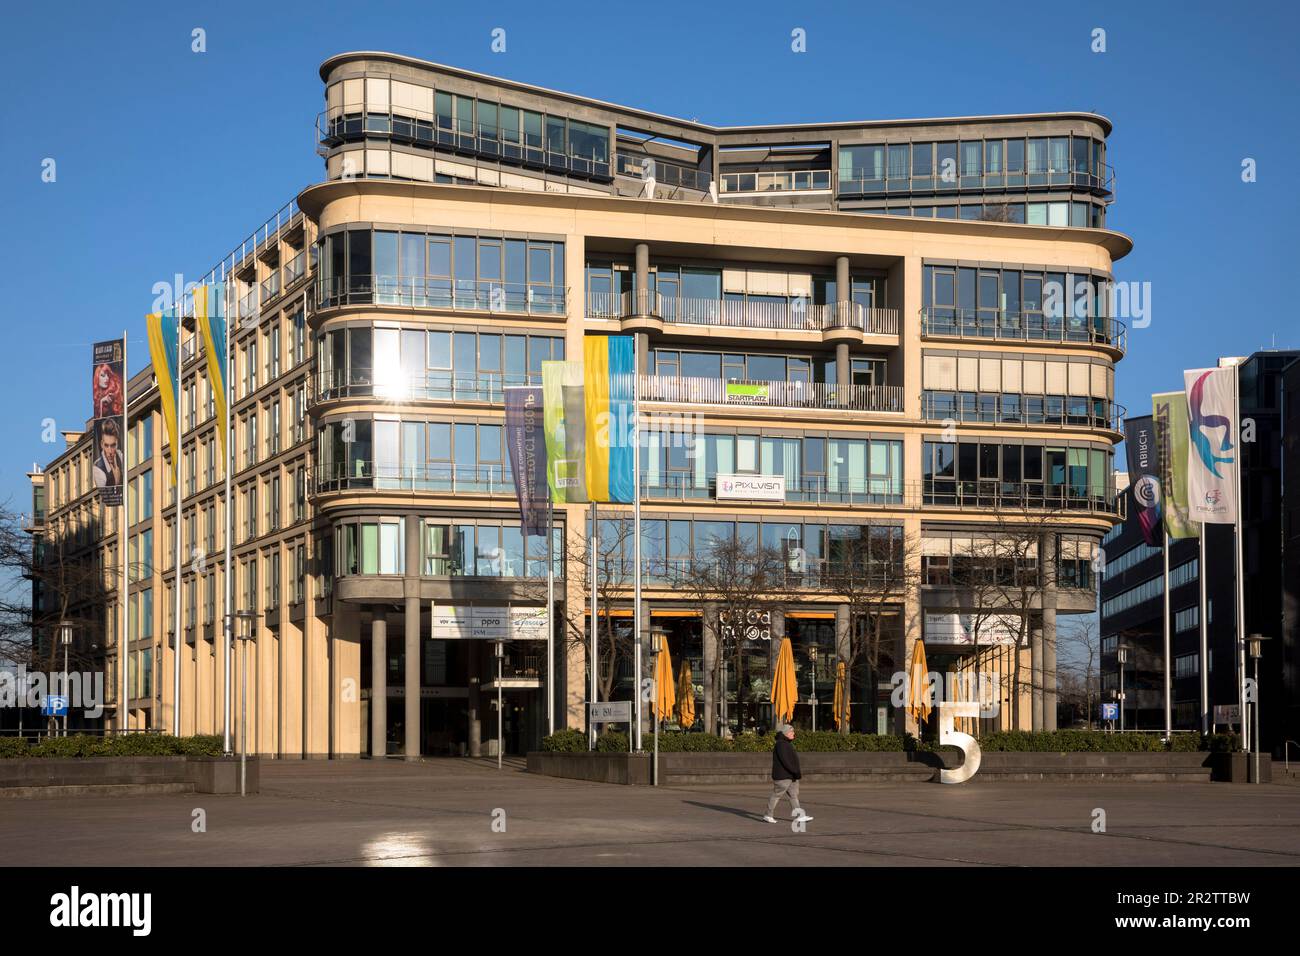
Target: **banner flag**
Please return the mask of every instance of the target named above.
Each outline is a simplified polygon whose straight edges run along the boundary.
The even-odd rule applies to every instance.
[[[584,359],[587,492],[591,500],[597,502],[632,503],[634,495],[633,456],[634,377],[635,373],[632,335],[588,336],[584,339]]]
[[[1233,419],[1235,411],[1236,368],[1223,368],[1186,370],[1184,375],[1189,425],[1189,445],[1187,457],[1187,479],[1189,516],[1192,520],[1220,524],[1235,524],[1237,515],[1238,447],[1237,426]]]
[[[225,462],[229,460],[229,440],[225,430],[228,381],[227,329],[224,302],[225,285],[220,283],[211,287],[199,286],[193,290],[196,325],[204,343],[208,379],[214,400],[218,434],[220,436]]]
[[[1132,497],[1138,512],[1138,518],[1144,540],[1147,545],[1154,547],[1163,545],[1163,530],[1161,514],[1161,484],[1159,475],[1153,417],[1149,416],[1125,419],[1125,442]]]
[[[546,361],[542,363],[544,422],[548,484],[554,504],[587,503],[585,406],[583,372],[583,363],[574,361]]]
[[[505,434],[520,512],[522,535],[546,535],[548,522],[546,494],[547,476],[547,452],[543,423],[544,403],[543,388],[538,386],[511,386],[505,388]]]
[[[1166,533],[1172,538],[1181,539],[1199,537],[1199,524],[1189,517],[1187,486],[1188,422],[1186,397],[1183,391],[1153,394],[1152,398],[1162,490],[1162,501]]]
[[[124,480],[124,437],[122,430],[125,403],[124,344],[122,338],[92,344],[92,390],[94,447],[92,463],[93,484],[105,505],[116,506],[122,503]]]
[[[146,320],[151,360],[160,394],[160,404],[165,423],[174,462],[179,448],[179,418],[177,404],[176,379],[179,357],[179,313],[175,308],[167,315],[152,313],[146,316]],[[175,482],[175,467],[168,469],[171,480]]]

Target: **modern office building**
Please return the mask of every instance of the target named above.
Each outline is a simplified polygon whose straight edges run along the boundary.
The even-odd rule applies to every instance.
[[[1285,455],[1295,453],[1294,368],[1300,351],[1260,351],[1239,360],[1240,403],[1243,426],[1243,484],[1245,619],[1246,633],[1267,636],[1259,663],[1262,743],[1270,751],[1295,734],[1294,668],[1296,635],[1295,578],[1286,571],[1295,564],[1294,536],[1286,534]],[[1105,559],[1101,585],[1101,681],[1105,697],[1119,689],[1118,647],[1123,643],[1131,649],[1124,677],[1126,727],[1164,729],[1164,588],[1162,551],[1144,543],[1134,508],[1103,540]],[[1199,542],[1194,538],[1172,542],[1169,563],[1174,729],[1198,730],[1201,718],[1200,591]],[[1207,659],[1210,713],[1216,705],[1237,705],[1239,698],[1234,528],[1230,525],[1209,525],[1206,536]],[[1247,676],[1254,675],[1254,663],[1247,661]]]
[[[480,618],[526,623],[545,605],[546,536],[523,536],[503,436],[503,387],[540,383],[541,362],[580,355],[585,336],[636,335],[643,420],[643,645],[662,635],[675,662],[692,662],[700,729],[748,730],[769,720],[761,705],[779,637],[791,637],[801,681],[797,723],[831,726],[831,684],[856,627],[835,572],[854,542],[873,541],[915,574],[897,600],[877,678],[901,668],[922,636],[934,670],[995,674],[999,685],[984,727],[1054,727],[1056,617],[1095,609],[1091,562],[1098,543],[1123,512],[1111,478],[1121,412],[1113,403],[1115,365],[1125,352],[1125,325],[1107,310],[1113,265],[1132,243],[1103,227],[1111,180],[1104,153],[1110,122],[1091,112],[718,128],[395,55],[349,52],[322,64],[326,108],[316,124],[326,175],[212,271],[233,303],[234,491],[225,502],[220,440],[201,352],[188,332],[183,346],[181,727],[185,733],[221,731],[224,507],[234,509],[233,611],[256,611],[249,724],[259,753],[284,756],[479,754],[495,744],[498,689],[508,752],[536,747],[553,703],[556,726],[584,727],[587,507],[556,508],[554,661],[543,638],[508,642],[500,673],[491,643],[465,636]],[[156,388],[147,369],[130,380],[129,709],[133,726],[171,727],[174,653],[172,540],[177,512]],[[722,541],[786,555],[790,598],[745,639],[675,576]],[[48,500],[46,528],[94,505],[71,491],[67,475],[85,466],[86,439],[78,439],[35,480]],[[853,730],[916,730],[889,700],[889,682],[853,680]],[[610,567],[627,568],[626,507],[599,508]],[[602,594],[601,619],[629,633],[631,581],[620,575]],[[981,622],[980,587],[1023,592],[1019,613]],[[1029,541],[1008,561],[985,550],[1010,528]],[[611,678],[615,696],[630,696],[634,678],[625,659]],[[717,674],[719,648],[738,664]]]

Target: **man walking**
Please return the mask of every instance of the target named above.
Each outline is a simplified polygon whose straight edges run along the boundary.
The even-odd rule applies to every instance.
[[[801,807],[799,797],[799,783],[801,773],[798,755],[793,745],[794,729],[788,722],[778,725],[773,752],[772,777],[773,787],[764,821],[770,823],[778,822],[773,815],[782,796],[787,796],[791,802],[794,819],[807,822],[813,819]]]

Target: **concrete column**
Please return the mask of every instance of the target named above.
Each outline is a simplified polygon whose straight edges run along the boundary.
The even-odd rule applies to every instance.
[[[1041,622],[1034,622],[1031,626],[1031,668],[1030,672],[1031,688],[1031,729],[1036,732],[1043,729],[1043,634]]]
[[[835,610],[835,630],[837,667],[833,670],[838,671],[838,661],[847,663],[851,648],[851,618],[849,604],[838,604]],[[868,705],[872,707],[869,717],[871,727],[875,728],[875,714],[874,705]],[[852,683],[852,674],[846,674],[851,698]],[[872,700],[874,696],[868,687],[868,692],[865,696],[868,701]],[[848,732],[849,726],[848,722],[840,727],[841,732]],[[831,698],[833,703],[833,684],[831,690]],[[834,727],[833,716],[830,728]]]
[[[386,756],[387,694],[387,628],[386,609],[376,606],[372,611],[371,655],[372,659],[371,672],[370,716],[371,720],[371,757],[382,758]]]
[[[1044,608],[1043,613],[1042,641],[1043,651],[1043,731],[1053,731],[1057,729],[1056,645],[1056,608]]]
[[[844,395],[849,395],[848,386],[852,385],[851,378],[851,368],[849,346],[847,342],[840,341],[835,344],[835,354],[837,390],[841,390]]]
[[[638,243],[635,248],[635,286],[636,290],[635,301],[633,305],[633,315],[643,315],[650,311],[650,304],[648,296],[649,282],[649,248],[647,243]]]
[[[649,335],[645,332],[636,332],[636,339],[637,363],[637,373],[645,376],[648,372]]]
[[[836,260],[836,302],[848,302],[852,300],[852,296],[849,260],[847,256],[838,256]]]
[[[469,754],[472,758],[481,756],[482,738],[481,697],[480,691],[481,653],[482,641],[473,640],[466,642],[468,679],[468,740]]]
[[[718,610],[714,603],[706,603],[703,613],[703,707],[706,733],[717,733],[717,695],[715,685],[715,671],[718,654]]]
[[[642,671],[639,677],[636,693],[640,693],[640,681],[653,679],[656,661],[652,653],[650,606],[649,601],[643,600],[641,614],[641,632],[638,636],[641,648]],[[653,734],[655,717],[652,697],[651,701],[642,703],[642,713],[641,728],[643,737],[641,749],[647,749],[650,745],[645,742],[645,735]]]
[[[421,625],[419,581],[421,540],[420,517],[411,515],[405,518],[404,579],[405,598],[404,615],[405,675],[404,756],[408,759],[419,758],[422,749],[421,714],[422,710],[421,685],[422,662],[421,647]]]

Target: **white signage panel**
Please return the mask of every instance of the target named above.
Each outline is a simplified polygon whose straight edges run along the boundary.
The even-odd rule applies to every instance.
[[[434,603],[432,609],[432,638],[442,640],[459,640],[470,639],[496,641],[519,640],[545,640],[548,616],[544,607],[512,607],[493,605],[441,605]]]
[[[1016,645],[1019,631],[1019,619],[1016,615],[926,612],[924,622],[924,638],[927,643],[970,646]]]
[[[588,702],[591,723],[606,723],[629,722],[631,718],[631,701],[616,701],[612,702]]]
[[[786,495],[786,481],[784,475],[725,475],[719,474],[716,479],[716,498],[720,500],[755,500],[784,502]]]

